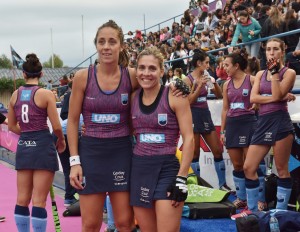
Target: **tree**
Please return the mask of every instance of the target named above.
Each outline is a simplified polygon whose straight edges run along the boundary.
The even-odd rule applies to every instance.
[[[54,54],[53,56],[54,64],[54,68],[62,68],[63,66],[63,62],[58,55]],[[43,67],[48,68],[52,68],[52,57],[51,55],[48,61],[43,63]]]
[[[5,54],[2,54],[0,57],[0,68],[10,68],[12,67],[12,63],[10,59],[9,60]]]

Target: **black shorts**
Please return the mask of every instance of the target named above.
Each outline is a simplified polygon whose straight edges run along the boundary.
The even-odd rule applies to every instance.
[[[84,190],[78,190],[78,194],[93,194],[103,192],[112,192],[129,191],[129,183],[132,154],[132,145],[129,136],[116,138],[99,138],[84,136],[82,136],[79,141],[79,153],[84,176],[86,182]]]
[[[288,112],[284,111],[277,111],[271,113],[259,116],[258,119],[257,124],[258,122],[257,128],[255,131],[254,135],[252,136],[251,145],[274,145],[276,141],[278,141],[286,137],[290,134],[294,134],[294,128]]]
[[[15,170],[25,170],[29,169],[36,170],[48,170],[54,172],[59,169],[58,164],[58,159],[56,149],[54,144],[52,135],[50,134],[49,130],[41,130],[43,131],[29,132],[22,132],[18,141],[17,149],[16,154],[16,163]]]
[[[211,114],[208,108],[200,108],[192,107],[191,109],[192,113],[193,125],[193,129],[194,133],[204,134],[208,134],[212,131],[215,131],[215,127],[212,120],[211,115]]]
[[[179,170],[179,161],[175,155],[165,155],[143,156],[138,156],[134,155],[132,161],[131,181],[130,190],[130,204],[133,206],[137,206],[147,208],[153,208],[153,200],[167,200],[167,189],[174,181]]]
[[[240,115],[242,116],[232,117],[227,117],[226,120],[226,129],[225,136],[226,140],[225,145],[227,149],[233,148],[237,148],[248,147],[250,144],[252,136],[253,135],[257,125],[257,117],[254,115]]]

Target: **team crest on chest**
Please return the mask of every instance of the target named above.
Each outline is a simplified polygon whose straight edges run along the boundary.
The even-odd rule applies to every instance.
[[[128,103],[128,94],[127,93],[125,94],[121,94],[121,101],[122,105],[127,105]]]
[[[162,126],[168,125],[167,124],[167,114],[158,114],[158,124]]]
[[[244,96],[248,96],[249,92],[249,89],[243,89],[242,94]]]

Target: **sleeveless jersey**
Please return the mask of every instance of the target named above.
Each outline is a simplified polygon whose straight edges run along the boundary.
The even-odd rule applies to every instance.
[[[255,110],[249,110],[251,107],[250,99],[250,95],[252,87],[250,79],[250,75],[246,75],[246,76],[242,84],[238,89],[234,87],[233,79],[230,80],[228,84],[227,90],[229,106],[229,111],[228,109],[227,116],[230,117],[234,117],[238,116],[251,114],[255,114]]]
[[[14,106],[14,111],[18,122],[21,129],[21,132],[27,132],[38,131],[48,129],[47,120],[47,108],[43,109],[37,106],[34,101],[34,97],[36,92],[40,87],[35,85],[31,86],[22,86],[18,89],[17,100]]]
[[[136,144],[133,151],[135,155],[144,156],[175,154],[176,152],[177,142],[179,135],[179,127],[177,119],[175,114],[169,105],[168,95],[169,91],[169,87],[164,87],[163,92],[155,109],[152,113],[146,114],[141,111],[140,105],[142,104],[142,100],[140,97],[140,93],[142,89],[139,89],[134,97],[131,111],[133,128],[136,134]]]
[[[207,100],[207,96],[208,92],[205,84],[204,87],[203,85],[200,91],[200,93],[195,102],[192,104],[191,105],[192,109],[193,107],[198,108],[208,108]],[[190,73],[187,77],[190,79],[191,83],[194,83],[194,79]],[[194,91],[197,87],[197,84],[195,84],[194,89]]]
[[[128,136],[130,131],[129,128],[130,100],[132,89],[129,72],[127,68],[120,67],[121,75],[120,81],[118,87],[110,93],[105,93],[100,87],[97,80],[96,70],[96,66],[89,66],[88,79],[83,102],[82,111],[85,127],[86,125],[86,136],[101,138],[112,138]]]
[[[275,102],[263,104],[260,104],[259,115],[262,115],[278,111],[288,111],[287,105],[287,101],[285,100],[286,101]],[[262,75],[260,83],[260,95],[265,96],[272,96],[271,81],[268,81],[267,78],[267,70],[265,70]],[[280,83],[283,79],[283,76],[286,71],[289,68],[285,67],[281,69],[279,73],[279,77]]]

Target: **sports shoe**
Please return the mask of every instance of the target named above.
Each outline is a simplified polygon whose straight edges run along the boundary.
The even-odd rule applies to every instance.
[[[248,210],[248,208],[247,208],[243,210],[239,213],[231,216],[232,221],[233,220],[236,220],[238,218],[245,217],[253,213],[251,212],[253,211]]]
[[[237,199],[233,201],[233,203],[237,210],[238,209],[243,209],[247,207],[247,201],[246,200],[242,200],[238,198]]]
[[[258,210],[260,211],[264,211],[268,210],[268,207],[266,202],[264,202],[258,201]]]
[[[232,194],[235,194],[235,191],[230,188],[227,184],[224,184],[224,185],[219,188],[219,189],[224,191],[229,192]]]
[[[5,217],[4,216],[0,216],[0,222],[1,222],[5,221]]]
[[[64,202],[64,206],[67,207],[77,202],[78,200],[77,201],[74,197],[73,199],[65,199]]]

